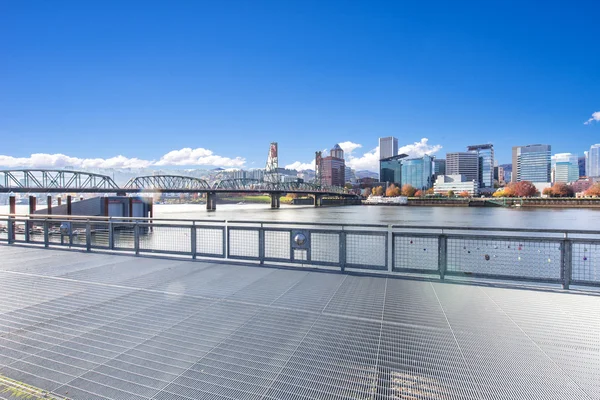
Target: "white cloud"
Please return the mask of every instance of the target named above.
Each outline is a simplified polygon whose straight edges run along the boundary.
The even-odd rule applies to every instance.
[[[161,157],[159,161],[147,160],[136,158],[128,158],[121,155],[107,159],[99,158],[83,158],[73,157],[62,154],[48,154],[40,153],[32,154],[28,157],[16,157],[0,155],[0,166],[7,168],[63,168],[67,167],[80,168],[146,168],[154,165],[159,166],[185,166],[189,165],[206,166],[215,166],[235,168],[242,167],[245,163],[245,159],[240,157],[231,158],[215,155],[212,151],[201,148],[194,149],[188,148],[172,151]]]
[[[405,145],[399,148],[398,151],[399,154],[406,154],[412,157],[421,157],[424,155],[431,155],[437,152],[442,149],[442,145],[428,145],[428,138],[422,138],[419,142],[415,142],[412,144]]]
[[[592,117],[585,122],[583,123],[586,125],[592,124],[594,122],[600,122],[600,111],[599,111],[592,113]]]
[[[135,158],[128,158],[121,155],[107,159],[96,158],[94,159],[85,159],[67,156],[62,154],[51,154],[37,153],[27,157],[20,158],[9,156],[0,155],[0,166],[11,168],[62,168],[66,167],[83,168],[143,168],[151,165],[152,161],[143,160]]]
[[[350,154],[351,153],[355,150],[359,148],[363,148],[361,144],[354,143],[350,141],[347,141],[345,142],[338,143],[341,148],[343,149],[346,154]]]
[[[315,162],[314,160],[310,163],[303,163],[299,161],[297,161],[291,164],[285,166],[286,169],[294,169],[299,171],[304,170],[314,170],[315,168]]]
[[[177,166],[188,165],[202,165],[211,166],[234,167],[242,167],[245,163],[245,159],[240,157],[230,158],[216,155],[210,150],[202,148],[190,149],[192,148],[183,148],[185,149],[171,151],[163,156],[155,165],[161,166],[164,165],[173,165]]]
[[[379,171],[379,146],[358,157],[352,156],[351,154],[346,157],[346,165],[356,170],[362,170]]]

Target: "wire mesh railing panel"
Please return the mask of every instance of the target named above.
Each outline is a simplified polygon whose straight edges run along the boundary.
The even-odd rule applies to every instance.
[[[386,249],[387,234],[371,233],[346,233],[346,263],[349,265],[368,268],[372,267],[383,268],[387,267],[387,247]]]
[[[448,237],[447,248],[447,271],[450,272],[502,276],[518,278],[529,278],[547,280],[561,280],[561,243],[557,240],[539,240],[482,238],[481,239]]]
[[[310,232],[310,260],[314,262],[336,264],[340,263],[339,256],[339,233],[335,232],[331,233],[314,232]]]
[[[145,252],[170,253],[176,253],[191,254],[191,227],[187,226],[162,226],[158,224],[138,224],[139,250]]]
[[[101,222],[95,221],[90,225],[91,231],[91,244],[92,248],[101,249],[109,249],[109,222]]]
[[[223,240],[224,230],[219,227],[214,228],[196,228],[196,254],[202,255],[224,257],[224,247]]]
[[[393,269],[396,270],[406,270],[404,269],[431,271],[438,271],[439,268],[438,237],[433,237],[413,236],[409,235],[394,234],[394,239],[393,258],[394,262]]]
[[[228,234],[229,238],[228,255],[232,258],[238,258],[259,259],[259,231],[256,229],[229,228]]]
[[[44,220],[33,220],[29,225],[29,243],[43,244],[45,243],[44,238]]]
[[[600,243],[592,243],[588,242],[584,243],[580,243],[574,242],[572,245],[572,280],[575,282],[579,282],[583,283],[587,282],[592,283],[600,283]]]
[[[290,260],[291,236],[291,231],[272,231],[266,230],[264,233],[264,250],[265,258],[270,259],[277,259]]]
[[[135,251],[135,242],[134,223],[113,223],[112,226],[113,233],[114,249],[121,250],[126,250]]]
[[[21,218],[15,218],[13,225],[14,227],[13,234],[14,238],[14,242],[26,242],[26,235],[25,233],[27,225],[27,220],[25,220]]]

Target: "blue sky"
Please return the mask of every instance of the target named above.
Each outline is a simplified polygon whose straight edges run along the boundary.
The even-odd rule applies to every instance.
[[[306,0],[274,1],[59,1],[0,1],[0,164],[118,166],[202,164],[252,168],[264,166],[270,141],[279,141],[280,165],[312,162],[314,151],[346,142],[352,166],[373,168],[378,137],[394,135],[413,154],[436,150],[438,156],[465,149],[465,145],[493,142],[499,162],[510,163],[511,145],[550,143],[554,152],[581,153],[600,140],[600,120],[585,124],[600,107],[600,31],[597,2],[493,2],[314,1]]]

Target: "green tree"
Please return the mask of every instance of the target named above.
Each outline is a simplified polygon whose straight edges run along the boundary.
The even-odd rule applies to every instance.
[[[447,193],[447,197],[454,197],[455,195],[454,191],[450,190]]]

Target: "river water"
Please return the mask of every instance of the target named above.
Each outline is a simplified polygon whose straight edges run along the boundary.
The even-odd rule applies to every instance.
[[[314,222],[360,224],[390,224],[419,226],[476,227],[526,228],[537,229],[571,229],[600,230],[600,209],[495,208],[384,206],[347,206],[323,207],[282,205],[280,209],[273,210],[266,204],[218,204],[216,211],[208,212],[204,205],[181,204],[183,205],[155,205],[155,218],[178,219],[241,220],[262,221]],[[18,213],[27,213],[29,207],[21,205],[16,207]],[[8,213],[8,206],[0,206],[0,214]]]
[[[528,228],[535,229],[575,229],[600,230],[600,209],[553,209],[501,208],[443,207],[383,206],[349,206],[329,207],[297,206],[283,205],[277,210],[270,209],[268,204],[249,204],[239,205],[223,204],[217,206],[217,211],[207,212],[203,205],[155,205],[155,216],[162,218],[175,218],[272,221],[313,222],[363,224],[389,224],[427,226]]]

